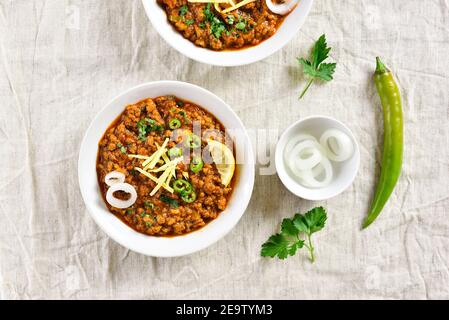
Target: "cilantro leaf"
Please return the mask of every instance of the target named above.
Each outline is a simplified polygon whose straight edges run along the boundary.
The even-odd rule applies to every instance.
[[[335,72],[336,67],[336,63],[323,63],[329,56],[331,49],[327,44],[325,35],[322,35],[316,42],[313,49],[312,54],[311,61],[307,60],[303,58],[298,58],[298,62],[303,68],[303,72],[310,77],[310,79],[307,85],[300,95],[300,99],[302,98],[315,80],[315,79],[319,79],[325,81],[331,81]]]
[[[309,228],[309,229],[308,233],[312,234],[323,229],[324,228],[327,217],[325,209],[322,207],[317,207],[305,213],[304,218]]]
[[[205,16],[205,21],[209,22],[210,24],[210,33],[214,35],[217,39],[221,37],[222,33],[226,31],[226,27],[225,23],[220,20],[212,11],[212,3],[208,3],[206,7],[202,10]]]
[[[187,5],[183,5],[180,9],[179,11],[179,15],[181,16],[185,16],[188,11],[189,11],[189,7]]]
[[[292,236],[297,236],[298,234],[298,230],[291,219],[284,219],[282,222],[281,226],[281,230],[282,234],[284,234]]]
[[[285,259],[289,256],[295,255],[298,249],[305,247],[308,249],[310,256],[310,261],[315,262],[314,247],[311,240],[312,234],[321,230],[324,228],[327,217],[326,210],[322,207],[317,207],[303,214],[298,213],[291,219],[286,218],[282,221],[281,228],[281,233],[272,236],[262,245],[261,256],[274,258]],[[304,240],[299,237],[301,235],[305,236]]]
[[[146,141],[147,137],[148,134],[153,131],[158,131],[160,132],[164,130],[163,126],[157,123],[154,119],[146,118],[137,122],[136,126],[138,130],[138,139],[141,141]]]
[[[282,234],[277,234],[270,237],[267,242],[262,245],[261,255],[265,257],[276,257],[276,256],[280,259],[286,259],[289,255],[292,256],[296,254],[297,249],[302,248],[304,244],[303,240],[292,241],[290,240]]]
[[[246,29],[246,24],[244,20],[241,20],[235,25],[236,29],[243,31]]]
[[[331,48],[327,46],[326,38],[324,34],[323,34],[317,41],[314,48],[312,53],[314,66],[316,68],[325,60],[328,58],[328,55],[331,50]]]
[[[179,202],[175,199],[169,197],[163,194],[160,197],[160,199],[161,201],[166,203],[170,205],[170,206],[174,208],[178,208],[179,206]]]
[[[127,152],[127,148],[120,143],[118,143],[117,146],[117,148],[119,148],[121,153],[124,154],[128,153]]]

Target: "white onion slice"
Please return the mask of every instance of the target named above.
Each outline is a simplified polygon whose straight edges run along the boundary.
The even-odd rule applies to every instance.
[[[313,188],[320,188],[327,187],[331,183],[333,176],[333,170],[332,165],[329,160],[324,156],[321,161],[317,166],[312,169],[299,171],[296,172],[297,176],[301,179],[305,186]],[[317,179],[322,173],[324,169],[324,177],[321,179]],[[323,169],[319,169],[320,166]]]
[[[320,151],[320,147],[318,143],[311,140],[306,140],[301,142],[294,147],[289,157],[289,164],[291,167],[295,166],[299,170],[306,170],[311,169],[316,166],[320,162],[322,158],[322,154]],[[307,157],[303,156],[310,155]]]
[[[288,157],[295,146],[299,143],[306,140],[310,140],[316,142],[318,142],[316,138],[314,136],[306,134],[300,134],[295,136],[289,141],[284,150],[285,155]]]
[[[268,6],[269,10],[276,14],[283,15],[290,13],[299,2],[299,0],[285,0],[286,2],[280,4],[276,4],[271,1],[273,0],[266,0],[267,8]]]
[[[329,129],[322,135],[320,139],[320,143],[324,149],[327,157],[331,160],[336,162],[340,162],[345,161],[350,158],[353,154],[354,150],[354,146],[352,141],[350,137],[342,131],[335,129]]]
[[[109,186],[111,186],[117,183],[121,183],[125,182],[125,176],[123,173],[116,171],[115,171],[108,173],[105,177],[105,183]]]
[[[123,209],[127,208],[131,206],[136,202],[137,198],[137,193],[134,187],[131,185],[127,183],[114,183],[108,190],[106,195],[106,199],[108,203],[112,206],[116,208]],[[127,200],[122,200],[115,197],[114,193],[118,191],[122,191],[128,193],[131,197]]]

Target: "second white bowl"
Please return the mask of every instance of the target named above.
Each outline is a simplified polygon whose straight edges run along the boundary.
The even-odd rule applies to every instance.
[[[305,21],[313,4],[313,0],[301,0],[298,5],[287,17],[275,34],[270,38],[264,41],[259,45],[239,50],[215,51],[199,47],[186,39],[169,23],[165,12],[155,0],[142,0],[147,14],[153,26],[165,41],[176,50],[188,57],[192,59],[203,63],[220,66],[236,66],[249,64],[263,59],[273,54],[282,48],[291,40],[301,27]]]

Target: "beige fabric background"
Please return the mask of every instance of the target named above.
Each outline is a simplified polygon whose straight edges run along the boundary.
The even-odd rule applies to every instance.
[[[335,299],[358,298],[398,298],[439,299],[449,298],[449,36],[449,0],[317,0],[304,27],[284,49],[264,61],[240,68],[218,68],[191,61],[169,47],[158,35],[147,20],[140,0],[0,0],[0,299],[44,298],[145,298],[278,298]],[[186,257],[170,259],[149,258],[129,251],[109,239],[90,218],[82,201],[77,182],[77,156],[83,134],[91,120],[104,104],[123,90],[144,82],[162,79],[178,79],[203,86],[226,100],[236,111],[248,128],[284,129],[296,119],[315,114],[330,115],[343,121],[354,131],[361,145],[361,168],[354,185],[343,194],[329,201],[313,203],[296,198],[283,187],[276,175],[257,176],[252,201],[241,222],[223,240],[203,251]],[[380,155],[382,116],[371,78],[375,55],[381,55],[395,71],[403,92],[405,115],[405,162],[402,178],[384,213],[372,227],[361,233],[360,226],[372,196]],[[260,244],[276,230],[282,218],[318,204],[328,207],[329,219],[326,229],[316,236],[318,261],[312,266],[302,254],[283,261],[259,258]],[[297,101],[297,95],[304,82],[295,60],[297,56],[307,55],[314,40],[325,32],[333,49],[332,58],[339,63],[335,80],[328,84],[313,87],[303,101]],[[273,141],[263,146],[262,152],[274,145]]]

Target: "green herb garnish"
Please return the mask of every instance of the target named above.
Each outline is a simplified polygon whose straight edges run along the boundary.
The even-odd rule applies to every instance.
[[[235,17],[232,15],[228,15],[227,20],[228,24],[233,25],[235,21]]]
[[[246,29],[246,22],[244,20],[240,20],[235,26],[235,28],[241,31],[247,30]]]
[[[173,199],[163,194],[160,197],[160,199],[161,201],[166,203],[170,205],[170,206],[174,208],[178,208],[179,206],[179,204],[177,200],[175,199]]]
[[[163,127],[160,125],[154,120],[149,118],[145,118],[137,122],[138,135],[138,139],[141,141],[145,141],[147,137],[148,134],[153,131],[162,131]]]
[[[126,154],[127,150],[128,149],[121,144],[122,143],[118,143],[117,146],[120,150],[120,151],[122,154]]]
[[[220,38],[223,32],[226,31],[226,25],[217,17],[215,15],[212,11],[212,4],[208,3],[203,12],[205,16],[205,20],[210,23],[210,31],[217,39]]]
[[[146,201],[145,200],[144,205],[146,208],[154,209],[155,206],[152,202]]]
[[[190,20],[186,20],[185,23],[185,24],[189,26],[193,24],[195,21],[194,19],[188,19]]]
[[[289,256],[295,255],[298,249],[305,247],[308,249],[310,256],[310,260],[313,264],[315,260],[314,249],[311,239],[312,234],[321,230],[324,228],[327,217],[326,210],[322,207],[317,207],[304,214],[297,213],[292,219],[285,218],[282,222],[281,229],[281,233],[272,236],[262,245],[261,256],[274,258],[276,256],[280,259],[285,259]],[[299,237],[303,235],[305,239],[304,240]]]
[[[177,113],[182,116],[184,119],[184,123],[189,124],[190,122],[190,120],[187,116],[186,112],[185,111],[181,111]]]
[[[299,64],[303,66],[303,73],[311,77],[307,85],[300,95],[300,99],[304,96],[307,91],[314,81],[316,79],[320,79],[324,81],[329,81],[333,79],[333,75],[335,71],[336,67],[336,63],[323,63],[328,57],[328,55],[332,48],[327,47],[326,38],[323,34],[317,41],[314,46],[312,54],[311,61],[307,60],[303,58],[298,58]]]
[[[130,215],[134,213],[134,210],[132,209],[127,209],[126,212],[127,215]]]
[[[183,5],[180,9],[179,11],[179,15],[181,16],[185,16],[185,14],[189,11],[189,7],[187,5]]]

